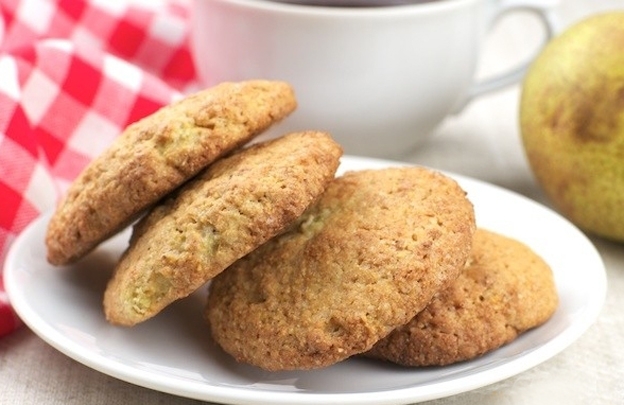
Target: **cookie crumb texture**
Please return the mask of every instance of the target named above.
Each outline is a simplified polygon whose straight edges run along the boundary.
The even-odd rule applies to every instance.
[[[552,316],[558,305],[558,297],[551,269],[543,260],[525,245],[515,240],[480,228],[475,235],[474,245],[469,264],[451,287],[437,295],[425,309],[406,325],[398,329],[376,344],[367,355],[407,366],[422,366],[445,365],[478,357],[516,339],[518,335],[545,322]]]
[[[90,163],[74,181],[50,221],[46,234],[47,258],[51,264],[60,265],[74,262],[88,253],[101,242],[127,226],[143,211],[219,157],[242,145],[274,123],[285,117],[297,107],[293,89],[287,83],[267,81],[249,81],[237,83],[224,83],[184,98],[128,126],[109,148]]]
[[[109,323],[130,326],[150,318],[172,302],[189,295],[236,260],[277,234],[294,221],[325,189],[334,177],[343,150],[327,134],[316,132],[305,132],[287,135],[280,138],[250,146],[216,162],[153,209],[134,228],[129,247],[119,262],[104,294],[104,310]]]
[[[423,168],[411,167],[351,172],[333,181],[316,204],[311,207],[285,232],[238,261],[216,277],[210,285],[206,314],[215,341],[237,360],[269,370],[313,369],[327,366],[370,349],[375,342],[409,320],[426,305],[435,293],[457,277],[469,254],[475,225],[473,207],[458,184],[446,176]]]

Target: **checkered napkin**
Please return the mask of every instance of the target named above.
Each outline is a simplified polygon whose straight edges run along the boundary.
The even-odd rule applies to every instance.
[[[0,133],[0,263],[3,267],[8,249],[18,234],[42,212],[52,208],[69,184],[90,160],[108,146],[124,127],[196,87],[195,76],[188,45],[190,4],[184,0],[0,0]],[[0,336],[8,334],[21,324],[9,305],[0,276]]]

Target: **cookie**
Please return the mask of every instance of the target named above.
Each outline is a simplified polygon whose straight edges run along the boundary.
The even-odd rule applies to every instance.
[[[439,173],[418,167],[407,167],[351,172],[333,181],[316,204],[311,207],[285,232],[236,262],[211,282],[205,314],[215,341],[238,361],[270,370],[314,369],[330,365],[371,348],[374,343],[409,320],[427,304],[435,293],[457,277],[469,254],[475,225],[473,208],[465,193],[455,181]]]
[[[66,196],[53,215],[47,229],[46,241],[48,261],[55,265],[71,263],[84,256],[101,242],[127,226],[143,211],[219,157],[240,146],[295,109],[296,102],[292,88],[287,83],[266,81],[249,81],[237,83],[224,83],[190,96],[163,108],[151,115],[128,126],[109,148],[87,166],[71,185]]]
[[[291,134],[268,142],[253,145],[213,164],[169,198],[152,209],[134,228],[129,247],[120,260],[106,289],[104,297],[105,315],[110,323],[130,326],[152,317],[169,304],[192,293],[232,263],[271,238],[300,216],[309,205],[321,194],[334,177],[343,150],[326,134],[315,131]]]
[[[542,259],[527,246],[518,241],[480,228],[475,234],[472,253],[467,266],[451,287],[435,296],[431,303],[408,323],[377,343],[366,355],[407,366],[424,366],[445,365],[475,358],[514,340],[518,335],[545,322],[552,316],[558,304],[558,297],[551,269]]]

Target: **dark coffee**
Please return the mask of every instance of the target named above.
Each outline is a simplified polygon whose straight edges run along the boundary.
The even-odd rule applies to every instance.
[[[277,2],[301,5],[319,6],[328,7],[381,7],[405,5],[409,5],[441,1],[443,0],[273,0]]]

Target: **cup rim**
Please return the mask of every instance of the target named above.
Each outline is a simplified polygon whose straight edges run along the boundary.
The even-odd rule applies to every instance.
[[[223,3],[228,3],[236,6],[249,8],[260,11],[283,13],[302,16],[353,17],[371,17],[394,16],[409,14],[424,14],[434,12],[442,11],[479,2],[485,0],[453,0],[431,1],[424,3],[406,4],[387,6],[365,7],[340,7],[309,5],[301,4],[287,3],[271,0],[194,0],[196,4],[206,1],[212,2],[217,1]]]

